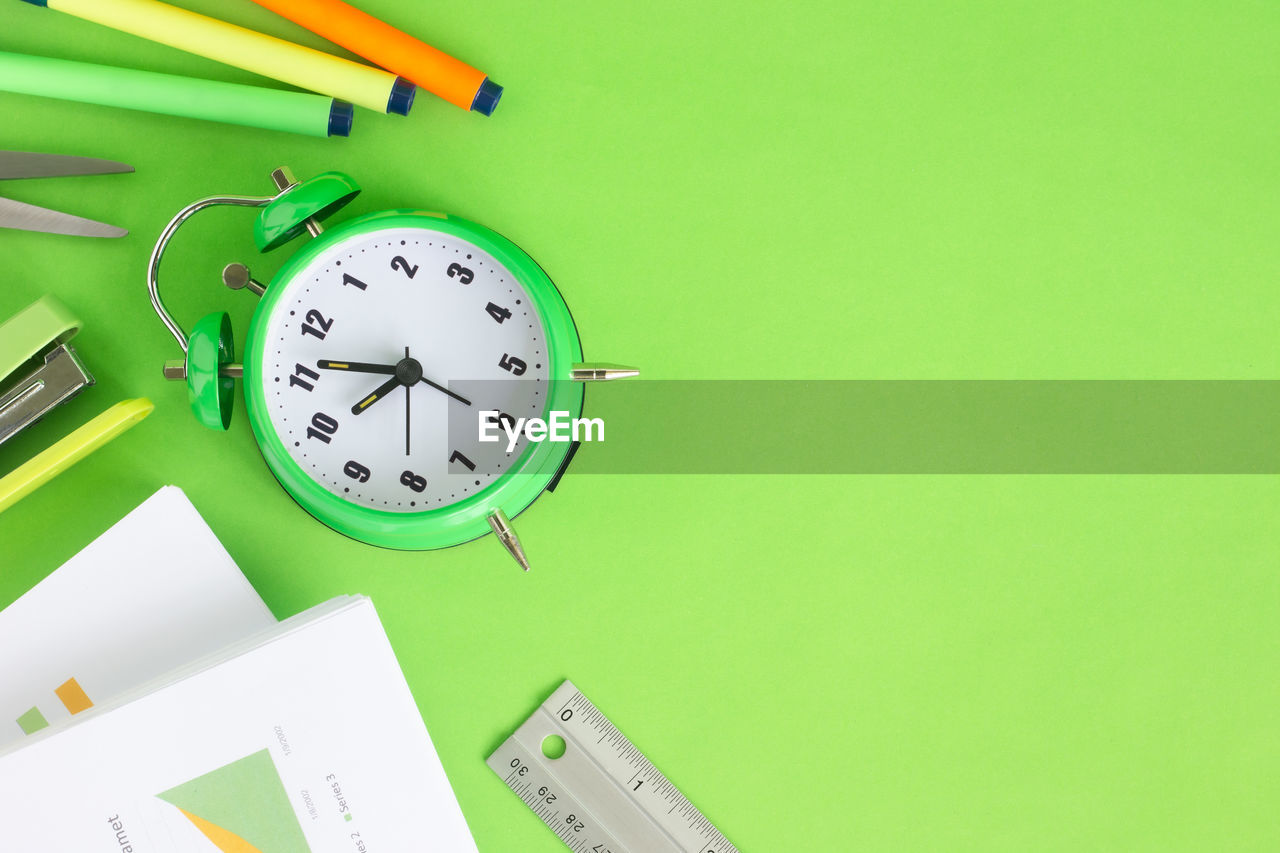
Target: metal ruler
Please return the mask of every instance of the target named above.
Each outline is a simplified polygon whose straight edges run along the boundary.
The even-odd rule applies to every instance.
[[[578,853],[735,853],[739,852],[570,681],[565,681],[519,729],[488,758],[487,764],[561,840]],[[544,741],[555,736],[564,739],[564,754],[553,759],[544,755]]]

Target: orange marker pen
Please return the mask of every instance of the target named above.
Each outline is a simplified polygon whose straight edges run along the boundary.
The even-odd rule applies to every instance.
[[[339,0],[253,0],[258,4],[367,59],[460,107],[491,116],[504,90],[489,79],[486,74]]]

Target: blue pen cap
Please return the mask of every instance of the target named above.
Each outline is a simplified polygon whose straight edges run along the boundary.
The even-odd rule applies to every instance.
[[[328,126],[328,136],[336,136],[349,137],[352,128],[354,116],[354,109],[353,104],[335,99],[332,103]]]
[[[415,98],[417,87],[411,82],[402,77],[397,77],[388,101],[387,112],[404,116],[408,115]]]
[[[503,93],[503,87],[486,77],[474,97],[470,110],[479,112],[486,116],[492,115]]]

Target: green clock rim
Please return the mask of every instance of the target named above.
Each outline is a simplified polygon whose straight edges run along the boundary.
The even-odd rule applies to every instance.
[[[528,294],[545,329],[549,375],[546,411],[568,411],[573,418],[582,416],[583,386],[569,379],[572,364],[582,361],[580,340],[571,313],[554,283],[530,256],[505,237],[481,225],[456,216],[418,210],[398,209],[364,215],[332,227],[303,247],[275,274],[253,315],[245,347],[244,386],[249,422],[266,463],[286,491],[315,518],[338,532],[368,544],[403,550],[426,550],[453,546],[490,533],[488,517],[496,508],[513,518],[529,506],[547,487],[567,457],[572,444],[561,442],[530,442],[515,464],[481,491],[457,503],[419,513],[394,513],[348,503],[318,484],[289,455],[267,416],[264,385],[267,319],[280,303],[286,283],[331,245],[358,234],[403,227],[436,230],[471,242],[511,270]]]

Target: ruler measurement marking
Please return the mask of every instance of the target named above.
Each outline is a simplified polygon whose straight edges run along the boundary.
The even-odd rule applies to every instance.
[[[486,762],[554,834],[576,853],[647,853],[660,848],[675,853],[735,853],[739,852],[681,792],[572,683],[565,680],[552,696],[534,714]],[[536,741],[546,734],[559,733],[574,749],[574,761],[558,766],[553,759],[545,759]],[[590,731],[599,735],[599,740],[581,740],[576,736]],[[589,795],[590,806],[573,791],[574,786]],[[560,807],[553,811],[545,796],[560,800]],[[665,810],[652,808],[660,803],[670,807]],[[512,761],[514,768],[503,775]],[[559,819],[566,813],[571,819]]]

